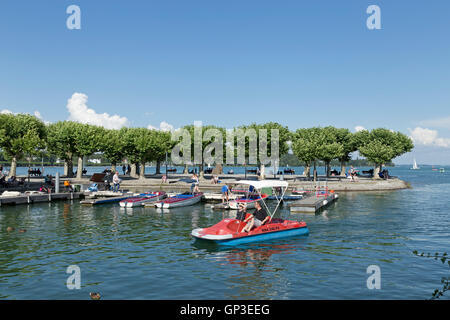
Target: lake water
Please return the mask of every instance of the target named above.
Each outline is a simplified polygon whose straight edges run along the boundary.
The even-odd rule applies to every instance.
[[[391,192],[341,193],[338,201],[318,214],[291,214],[290,219],[307,221],[310,235],[226,249],[194,242],[190,236],[191,229],[213,225],[221,219],[224,213],[211,210],[208,204],[162,211],[151,208],[124,210],[115,205],[83,207],[77,201],[9,207],[0,207],[0,298],[15,299],[89,299],[89,292],[100,292],[103,299],[429,299],[435,288],[441,288],[440,277],[449,276],[449,267],[432,259],[414,256],[413,250],[429,252],[450,252],[450,167],[443,174],[425,166],[415,171],[406,166],[391,167],[389,172],[411,183],[412,189]],[[81,290],[68,290],[65,284],[70,275],[65,272],[69,265],[78,265],[81,271]],[[367,289],[367,267],[376,264],[381,270],[381,289]],[[277,214],[287,218],[289,212],[285,207]],[[5,232],[8,226],[16,227],[16,232]],[[21,228],[27,229],[24,233],[17,232]]]

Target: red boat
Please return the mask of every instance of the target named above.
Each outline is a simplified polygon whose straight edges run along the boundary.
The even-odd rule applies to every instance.
[[[253,229],[249,232],[241,232],[245,225],[241,220],[235,219],[227,218],[212,226],[207,228],[198,228],[193,230],[191,234],[196,239],[208,241],[223,245],[237,245],[245,243],[268,240],[291,236],[307,235],[309,231],[305,222],[302,222],[273,218],[273,216],[280,204],[281,198],[276,207],[272,213],[268,212],[271,218],[268,223]],[[250,184],[260,193],[260,189],[267,187],[279,187],[284,188],[283,196],[289,184],[285,181],[263,181],[239,181],[239,183]]]

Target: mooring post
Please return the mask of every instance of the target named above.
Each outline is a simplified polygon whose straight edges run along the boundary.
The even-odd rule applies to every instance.
[[[60,181],[60,176],[59,172],[56,172],[55,181],[55,193],[59,193]]]

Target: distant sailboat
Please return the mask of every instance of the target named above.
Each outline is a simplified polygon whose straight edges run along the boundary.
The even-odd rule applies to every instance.
[[[417,164],[416,160],[414,157],[413,167],[410,169],[415,170],[416,170],[420,169]]]

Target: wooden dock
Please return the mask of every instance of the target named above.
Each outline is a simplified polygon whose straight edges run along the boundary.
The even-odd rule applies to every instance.
[[[74,192],[72,193],[60,193],[38,194],[31,194],[27,195],[23,194],[16,196],[10,196],[0,197],[0,206],[7,205],[29,204],[33,203],[50,202],[61,200],[69,200],[78,199],[83,196],[83,192]]]
[[[321,209],[329,205],[338,199],[338,194],[334,193],[330,193],[325,196],[318,196],[320,197],[314,196],[306,197],[300,200],[293,202],[289,204],[290,210],[292,212],[315,213]]]
[[[118,196],[112,197],[111,196],[107,197],[93,198],[87,199],[80,201],[80,204],[85,205],[95,205],[108,203],[112,203],[119,202],[126,199],[137,196],[139,194],[129,193],[127,194],[123,194]]]

